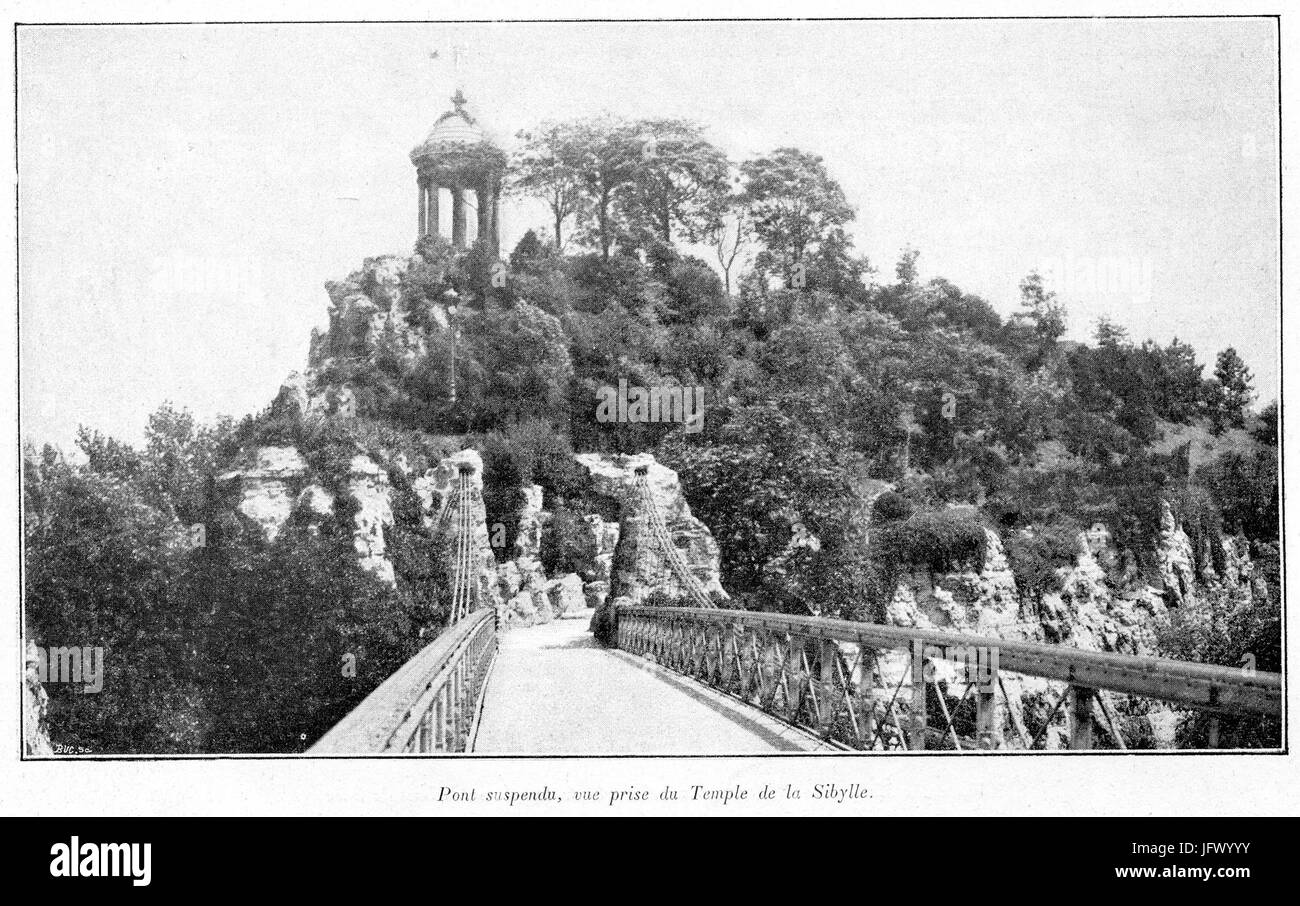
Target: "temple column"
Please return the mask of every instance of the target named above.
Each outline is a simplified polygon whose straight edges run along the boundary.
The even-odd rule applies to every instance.
[[[491,195],[485,180],[476,190],[477,218],[477,238],[479,243],[490,244],[491,238]]]
[[[493,183],[491,194],[491,235],[492,247],[494,254],[499,254],[501,238],[500,231],[500,206],[501,184],[499,180]]]
[[[418,225],[417,238],[421,238],[428,234],[426,214],[426,200],[428,187],[427,182],[423,179],[419,179],[417,184],[418,186]]]
[[[439,186],[437,182],[430,180],[427,185],[427,204],[426,235],[439,235],[440,231],[439,212]]]
[[[454,247],[458,249],[465,249],[466,241],[467,223],[464,190],[459,186],[453,186],[451,190],[453,206],[452,211],[452,242]]]

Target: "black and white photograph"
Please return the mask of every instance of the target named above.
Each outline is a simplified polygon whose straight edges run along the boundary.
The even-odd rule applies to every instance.
[[[199,779],[246,759],[288,778],[321,764],[359,773],[388,758],[428,778],[430,801],[462,799],[487,812],[510,771],[558,766],[560,780],[520,785],[507,805],[582,804],[581,772],[621,764],[628,781],[591,789],[607,810],[662,794],[634,789],[637,771],[726,768],[724,785],[680,780],[682,808],[757,792],[793,763],[859,780],[937,768],[975,777],[1061,765],[1109,778],[1139,771],[1283,768],[1288,750],[1284,624],[1281,40],[1277,15],[635,20],[19,22],[14,29],[16,209],[14,614],[12,656],[22,661],[8,745],[22,765],[51,761],[87,784],[138,762]],[[841,806],[869,792],[848,782],[829,789]]]

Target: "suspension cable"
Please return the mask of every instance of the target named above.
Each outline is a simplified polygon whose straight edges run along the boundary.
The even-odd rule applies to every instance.
[[[647,520],[651,535],[679,584],[695,605],[705,608],[717,609],[716,605],[700,581],[692,572],[674,543],[666,524],[651,493],[647,480],[644,476],[638,476],[635,485],[640,504],[647,516]]]

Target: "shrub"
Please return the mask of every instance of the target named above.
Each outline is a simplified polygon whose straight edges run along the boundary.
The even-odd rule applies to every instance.
[[[947,571],[961,565],[982,563],[986,552],[987,540],[984,524],[971,511],[954,509],[915,514],[903,522],[876,530],[872,542],[875,557],[884,565],[898,569],[908,566],[923,566],[935,572]]]
[[[1277,672],[1282,668],[1281,599],[1277,589],[1271,586],[1267,595],[1256,595],[1249,605],[1242,606],[1225,593],[1207,593],[1195,596],[1171,614],[1170,625],[1159,633],[1158,642],[1162,654],[1183,660]],[[1281,722],[1271,717],[1220,717],[1219,734],[1220,746],[1246,748],[1275,747],[1281,744]],[[1188,717],[1178,728],[1179,747],[1204,747],[1208,745],[1210,715],[1197,713]]]
[[[879,526],[908,519],[914,512],[913,504],[906,498],[896,492],[888,491],[879,496],[873,504],[871,514],[871,525]]]
[[[1079,550],[1079,534],[1081,529],[1078,524],[1068,520],[1013,534],[1004,539],[1004,546],[1019,592],[1026,597],[1039,598],[1056,587],[1056,572],[1059,568],[1073,565]]]
[[[661,588],[656,588],[640,602],[642,606],[651,607],[686,608],[698,606],[688,595],[675,595]]]
[[[1228,451],[1212,462],[1197,469],[1195,478],[1209,490],[1229,533],[1241,532],[1253,541],[1273,542],[1278,539],[1280,529],[1277,448],[1267,447],[1248,453]]]
[[[564,507],[558,507],[542,530],[539,558],[548,575],[554,576],[577,572],[585,582],[595,579],[596,540],[591,526],[578,514]]]
[[[596,610],[592,618],[589,628],[598,643],[607,647],[613,647],[616,643],[616,629],[615,612],[612,604],[606,603]]]

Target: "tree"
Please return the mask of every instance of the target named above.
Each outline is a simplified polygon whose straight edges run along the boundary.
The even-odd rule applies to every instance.
[[[1201,413],[1203,400],[1203,366],[1197,363],[1194,349],[1176,337],[1163,349],[1151,340],[1144,341],[1140,351],[1153,393],[1153,402],[1157,415],[1173,422],[1188,423]]]
[[[723,271],[724,290],[727,296],[731,295],[730,275],[735,262],[746,245],[752,233],[751,226],[743,210],[735,206],[729,215],[724,217],[714,230],[711,238],[719,265]]]
[[[1224,425],[1243,428],[1246,409],[1256,397],[1252,387],[1253,375],[1233,346],[1229,347],[1217,354],[1213,397],[1214,419],[1216,429],[1221,430]]]
[[[1102,317],[1098,319],[1094,335],[1098,346],[1111,348],[1129,345],[1129,337],[1127,329],[1107,317]]]
[[[554,225],[554,242],[557,250],[564,247],[563,229],[566,220],[581,213],[584,202],[583,187],[579,174],[572,166],[577,154],[573,144],[581,139],[572,123],[544,123],[535,130],[519,132],[518,137],[523,143],[512,159],[510,169],[510,185],[513,190],[542,199],[550,209]]]
[[[1197,469],[1196,479],[1208,488],[1223,516],[1225,528],[1230,532],[1240,531],[1253,541],[1277,542],[1280,530],[1280,506],[1277,450],[1271,447],[1263,447],[1249,453],[1230,450]]]
[[[584,207],[595,219],[594,224],[588,223],[580,233],[580,239],[599,249],[602,258],[607,259],[618,234],[617,203],[620,194],[636,175],[642,156],[642,143],[637,137],[636,127],[626,121],[606,115],[565,124],[563,141],[557,148],[559,164],[571,175],[579,189]]]
[[[719,227],[729,190],[728,179],[730,166],[724,153],[703,138],[703,128],[697,124],[678,119],[651,119],[636,123],[636,139],[640,144],[640,156],[631,179],[621,196],[622,213],[633,233],[647,233],[665,243],[671,243],[675,228],[690,242],[699,242]]]
[[[149,503],[141,480],[127,480],[119,473],[97,471],[97,466],[71,467],[49,448],[38,461],[29,454],[25,460],[25,627],[35,642],[48,648],[101,648],[102,688],[95,694],[82,694],[81,686],[51,682],[50,730],[55,741],[101,753],[193,751],[198,741],[197,719],[202,686],[198,654],[207,614],[200,601],[177,592],[179,580],[189,556],[183,528],[168,514]]]
[[[1029,326],[1037,337],[1044,343],[1053,343],[1065,334],[1066,326],[1064,306],[1057,302],[1054,293],[1046,290],[1041,276],[1036,272],[1032,272],[1020,283],[1021,301],[1021,310],[1011,317],[1014,322]]]
[[[1279,406],[1278,401],[1274,399],[1260,411],[1260,424],[1251,432],[1258,442],[1270,446],[1276,447],[1278,443],[1278,428]]]
[[[475,373],[485,383],[476,395],[481,398],[478,407],[489,425],[513,424],[530,417],[557,419],[573,371],[563,329],[557,319],[538,308],[522,301],[509,308],[490,301],[480,316],[471,322],[466,331],[467,339],[479,366]]]
[[[217,452],[234,427],[232,418],[223,417],[213,426],[199,424],[187,409],[176,410],[168,401],[149,417],[144,455],[148,486],[155,504],[172,513],[186,525],[199,520],[205,507],[208,479],[218,470]]]
[[[858,505],[845,466],[852,460],[845,433],[835,428],[836,413],[820,392],[798,388],[789,390],[781,404],[769,401],[744,409],[708,446],[685,440],[679,431],[667,436],[661,451],[683,478],[683,488],[693,512],[709,526],[721,548],[722,582],[731,591],[756,597],[760,606],[790,612],[856,616],[866,596],[863,566],[865,546],[854,523]],[[833,341],[829,336],[801,336],[791,349],[779,355]],[[792,543],[806,533],[822,541],[820,552],[805,548],[792,551]],[[809,422],[828,427],[820,432],[802,419],[810,413]]]
[[[755,235],[764,247],[754,263],[763,273],[780,273],[788,287],[794,288],[796,269],[805,265],[806,259],[854,217],[854,209],[848,204],[842,188],[829,174],[821,157],[795,148],[779,148],[769,156],[741,163],[741,171],[746,183],[741,199]]]
[[[895,269],[897,282],[900,286],[910,288],[916,284],[918,277],[918,271],[916,265],[920,252],[916,248],[906,247],[901,253]]]

